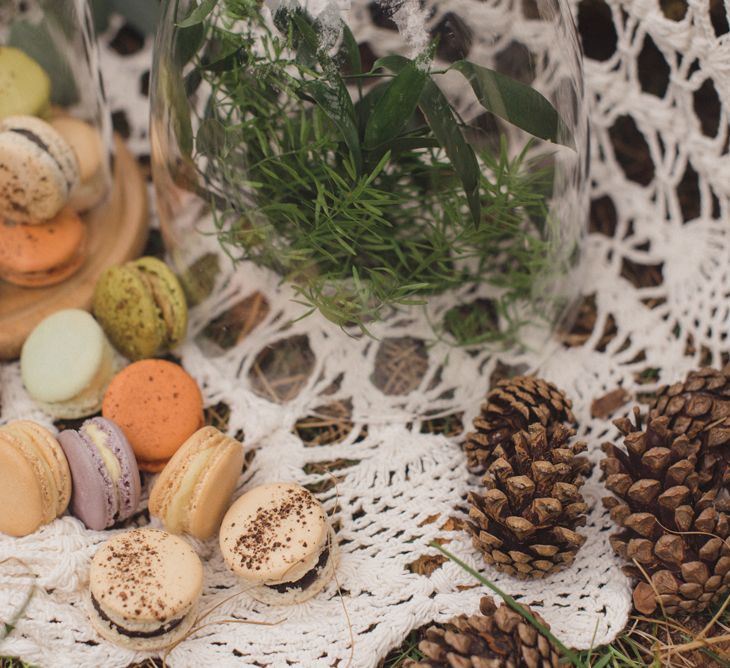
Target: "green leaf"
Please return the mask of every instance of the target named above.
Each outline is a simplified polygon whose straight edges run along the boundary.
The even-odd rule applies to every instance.
[[[481,206],[479,194],[480,170],[474,151],[465,139],[454,116],[453,111],[445,95],[433,81],[429,80],[423,90],[419,105],[437,139],[446,152],[457,175],[463,186],[475,226],[479,225],[481,217]]]
[[[203,44],[205,36],[205,30],[203,24],[196,24],[186,28],[178,28],[175,30],[174,37],[175,60],[183,65],[187,64],[198,51]]]
[[[274,15],[274,24],[282,33],[291,37],[293,47],[297,53],[297,61],[306,66],[310,67],[317,63],[320,44],[314,19],[302,8],[280,7]]]
[[[202,2],[191,12],[187,18],[176,24],[180,28],[187,28],[202,23],[206,17],[210,14],[217,3],[217,0],[202,0]]]
[[[298,33],[299,37],[313,53],[317,53],[319,46],[319,39],[313,19],[306,13],[300,10],[295,12],[293,16],[293,21]]]
[[[362,161],[360,143],[355,120],[355,111],[350,95],[341,78],[338,76],[329,81],[321,79],[305,82],[299,89],[301,93],[311,98],[323,112],[337,127],[350,151],[358,174],[360,174],[362,167]]]
[[[442,92],[432,79],[426,78],[418,104],[439,143],[445,150],[459,179],[463,185],[474,223],[478,226],[481,218],[481,205],[479,195],[480,171],[474,151],[464,138],[449,102]],[[410,66],[415,66],[414,62],[396,53],[379,59],[373,64],[372,72],[383,67],[399,74]]]
[[[371,88],[355,105],[356,115],[360,135],[364,137],[365,128],[373,110],[387,88],[387,83],[380,83]]]
[[[539,138],[571,146],[573,142],[569,131],[561,120],[557,111],[545,97],[532,87],[500,73],[465,60],[461,60],[453,64],[451,68],[461,73],[468,81],[482,106],[494,114]]]
[[[226,128],[217,119],[211,118],[207,118],[201,123],[195,138],[196,152],[211,156],[218,156],[223,154],[227,148],[227,139]]]
[[[396,73],[400,72],[408,63],[413,63],[412,60],[397,54],[387,55],[376,60],[373,65],[370,72],[371,74],[375,74],[380,69],[388,69]]]
[[[376,104],[367,123],[364,140],[364,146],[370,149],[385,143],[395,138],[410,120],[417,107],[421,94],[428,79],[428,72],[409,61],[389,83],[381,98]]]
[[[358,74],[362,73],[362,66],[359,47],[357,42],[351,30],[345,23],[342,24],[343,30],[342,35],[343,39],[341,49],[344,53],[347,59],[347,63],[352,74]]]

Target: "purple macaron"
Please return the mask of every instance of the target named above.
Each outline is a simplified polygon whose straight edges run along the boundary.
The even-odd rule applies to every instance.
[[[59,434],[58,439],[66,455],[72,475],[73,489],[70,508],[72,514],[82,521],[88,529],[101,530],[111,526],[118,521],[128,518],[137,510],[140,498],[140,477],[134,453],[122,431],[116,424],[104,418],[96,417],[84,422],[78,430],[64,430]]]

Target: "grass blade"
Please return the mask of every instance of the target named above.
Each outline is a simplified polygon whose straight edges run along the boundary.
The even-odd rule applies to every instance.
[[[335,77],[332,81],[314,80],[305,83],[299,88],[302,93],[312,98],[325,115],[333,122],[341,134],[351,153],[358,175],[362,169],[362,161],[360,143],[355,120],[355,111],[349,94],[341,78]]]
[[[574,651],[569,649],[527,610],[508,594],[499,588],[450,552],[437,543],[433,542],[429,545],[436,549],[499,596],[508,606],[517,612],[523,617],[544,636],[555,645],[566,658],[577,668],[586,668],[584,664]]]

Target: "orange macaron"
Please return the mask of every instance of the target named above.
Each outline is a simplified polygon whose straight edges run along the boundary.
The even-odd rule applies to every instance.
[[[103,401],[102,416],[116,423],[121,428],[134,451],[141,471],[159,472],[184,442],[203,425],[203,399],[199,388],[194,379],[177,364],[159,359],[147,359],[133,363],[117,374],[108,387]]]
[[[71,208],[64,208],[56,216],[46,223],[35,225],[18,224],[8,221],[0,221],[0,278],[23,287],[45,287],[61,282],[69,277],[80,268],[84,260],[84,250],[86,235],[86,227],[78,215]]]

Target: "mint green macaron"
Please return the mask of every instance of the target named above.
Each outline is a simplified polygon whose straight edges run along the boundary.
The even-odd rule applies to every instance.
[[[185,338],[187,327],[187,305],[183,291],[175,274],[161,261],[153,257],[145,257],[109,269],[102,274],[97,283],[93,300],[93,310],[94,314],[114,346],[127,358],[137,360],[161,354],[175,347]]]
[[[57,312],[47,317],[36,326],[24,343],[20,358],[21,377],[27,392],[46,413],[56,418],[77,418],[91,415],[100,409],[105,391],[117,369],[117,363],[111,347],[100,326],[89,313],[76,309],[65,309]]]

